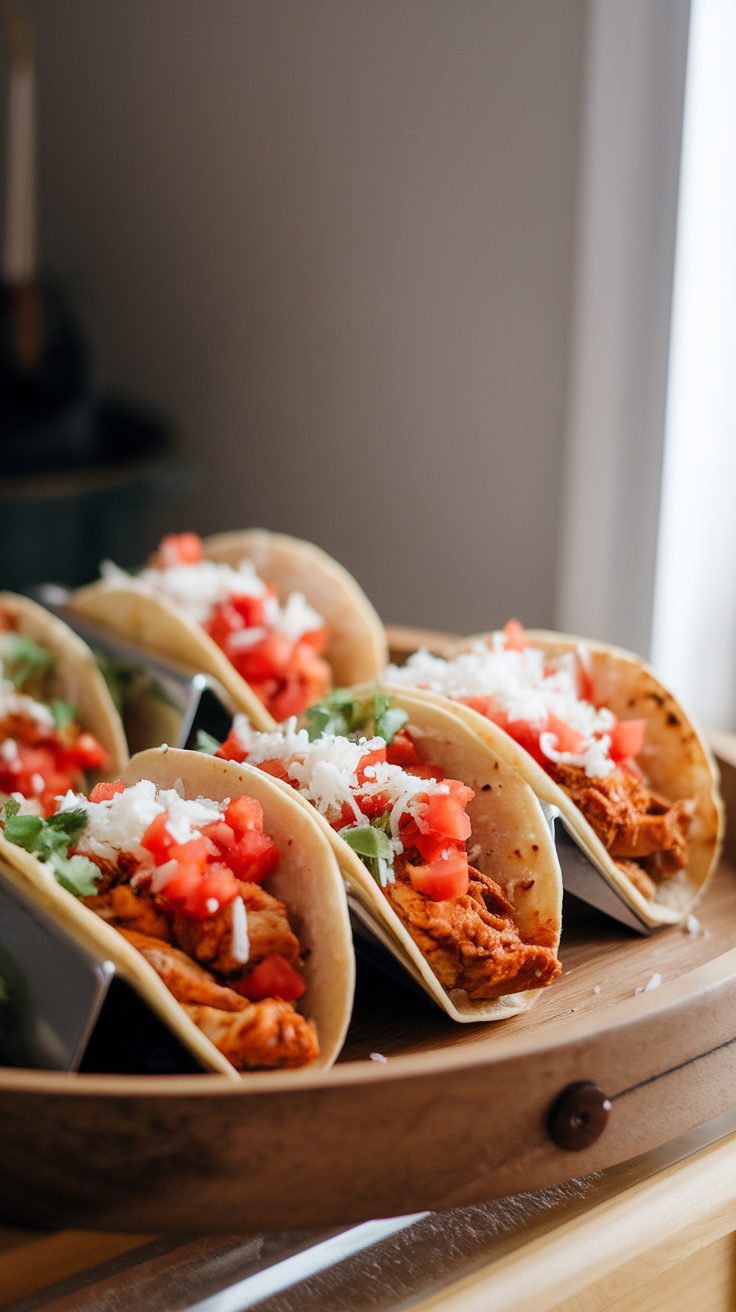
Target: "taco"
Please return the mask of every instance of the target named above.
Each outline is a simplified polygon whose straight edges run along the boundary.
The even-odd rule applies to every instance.
[[[105,683],[87,646],[63,623],[28,598],[0,592],[0,797],[15,794],[34,801],[41,813],[52,808],[54,796],[71,788],[83,790],[108,773],[118,774],[129,759],[122,725]]]
[[[0,854],[8,868],[6,876],[77,938],[101,950],[204,1068],[234,1075],[236,1071],[331,1065],[343,1042],[352,1003],[354,963],[344,892],[334,854],[313,819],[263,773],[191,752],[162,748],[134,756],[118,782],[98,784],[87,798],[70,790],[44,819],[17,798],[6,802]]]
[[[526,632],[518,621],[510,621],[502,631],[454,645],[444,658],[423,650],[413,654],[403,666],[390,665],[385,676],[388,688],[420,688],[452,709],[510,764],[518,769],[541,800],[557,807],[574,838],[605,879],[648,927],[681,921],[702,892],[718,858],[723,830],[723,812],[714,757],[682,708],[643,661],[626,651],[570,636],[538,631]]]
[[[323,696],[333,684],[376,678],[387,658],[385,633],[376,613],[351,575],[315,545],[260,529],[219,535],[203,541],[191,533],[166,536],[145,569],[131,576],[108,562],[102,565],[103,579],[78,591],[69,602],[70,612],[186,669],[216,675],[237,706],[262,728],[302,711]]]
[[[555,849],[540,805],[521,777],[447,708],[436,706],[419,694],[402,693],[390,700],[375,690],[339,690],[307,712],[301,728],[295,718],[272,732],[258,732],[243,715],[236,716],[229,737],[216,749],[219,756],[256,765],[294,793],[303,808],[315,812],[335,849],[356,917],[384,944],[439,1006],[457,1022],[496,1020],[527,1008],[541,988],[555,981],[561,969],[557,956],[561,913],[561,879]]]

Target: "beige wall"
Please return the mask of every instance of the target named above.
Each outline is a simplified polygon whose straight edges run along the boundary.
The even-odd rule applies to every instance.
[[[91,330],[104,379],[175,415],[186,447],[201,463],[196,495],[172,517],[203,530],[261,523],[312,537],[352,566],[388,619],[463,628],[502,621],[510,611],[541,625],[552,620],[565,396],[585,0],[91,0],[28,0],[39,33],[42,248],[46,267],[64,277]]]

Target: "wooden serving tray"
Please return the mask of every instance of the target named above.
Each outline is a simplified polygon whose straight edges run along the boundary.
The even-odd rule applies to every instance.
[[[625,1161],[719,1115],[733,1105],[736,1082],[736,888],[733,849],[697,909],[697,932],[668,927],[646,939],[567,898],[561,952],[565,973],[526,1015],[488,1025],[456,1026],[411,989],[361,965],[355,1011],[344,1053],[333,1071],[248,1075],[240,1088],[218,1075],[155,1077],[85,1076],[18,1070],[0,1070],[0,1220],[6,1223],[135,1231],[258,1232],[338,1225],[372,1217],[458,1206],[567,1180]],[[716,741],[727,811],[736,817],[736,740],[721,734]],[[568,1093],[571,1116],[550,1120],[562,1094],[581,1082],[589,1082],[611,1101],[608,1114]],[[636,993],[658,974],[661,986]]]

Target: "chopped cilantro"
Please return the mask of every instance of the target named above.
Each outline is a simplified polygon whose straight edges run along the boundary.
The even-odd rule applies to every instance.
[[[53,654],[27,635],[14,632],[7,632],[0,635],[0,653],[5,677],[10,680],[16,689],[21,689],[32,677],[46,672],[53,663]]]
[[[6,839],[28,851],[51,867],[58,882],[72,894],[79,897],[94,894],[101,870],[83,855],[68,855],[70,848],[87,826],[87,814],[83,808],[57,813],[47,819],[31,814],[19,814],[19,803],[14,799],[9,799],[5,806],[4,829]]]
[[[388,696],[376,689],[365,695],[358,697],[349,689],[335,689],[322,701],[315,704],[305,713],[304,720],[311,741],[325,734],[349,736],[370,730],[389,744],[408,719],[407,713],[392,704]]]
[[[199,729],[196,736],[196,750],[204,754],[215,755],[218,750],[220,745],[219,741],[205,730]]]
[[[63,732],[74,722],[76,714],[76,710],[73,704],[67,701],[55,699],[50,702],[49,707],[53,716],[56,727],[59,732]]]
[[[389,813],[387,812],[369,824],[363,825],[350,825],[340,829],[339,834],[362,860],[375,880],[383,886],[393,881],[393,875],[390,869],[392,865],[394,853],[392,844],[388,836],[390,830]]]

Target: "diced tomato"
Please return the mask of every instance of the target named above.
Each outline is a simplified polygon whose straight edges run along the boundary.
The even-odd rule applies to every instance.
[[[469,696],[461,699],[464,704],[486,718],[491,719],[498,723],[498,713],[496,709],[495,700],[491,695],[485,696],[478,695],[474,696]]]
[[[371,819],[377,818],[385,813],[389,808],[391,803],[388,794],[382,793],[370,795],[360,794],[356,794],[354,799],[363,815]]]
[[[391,743],[387,748],[386,758],[390,764],[405,767],[420,763],[420,758],[416,747],[410,733],[403,727],[394,737]]]
[[[444,777],[443,770],[439,765],[430,763],[419,763],[421,764],[410,765],[405,767],[406,773],[418,778],[427,779],[433,779],[437,781],[442,781]]]
[[[521,622],[516,619],[510,619],[503,627],[505,646],[506,650],[516,650],[521,651],[526,648],[527,642],[525,630]]]
[[[191,532],[186,532],[179,534],[173,534],[165,536],[160,543],[157,553],[164,565],[168,566],[183,563],[187,564],[199,562],[203,557],[203,543],[199,536]]]
[[[249,647],[231,650],[226,645],[226,651],[236,668],[250,681],[259,681],[282,676],[289,663],[294,644],[287,635],[274,630],[261,640]]]
[[[422,823],[430,833],[451,841],[464,842],[471,836],[471,821],[465,810],[465,806],[474,796],[473,790],[461,784],[451,794],[433,794],[428,797],[421,816]]]
[[[181,844],[173,842],[168,851],[168,859],[174,860],[181,866],[189,866],[200,874],[204,871],[209,855],[206,838],[200,834]]]
[[[163,810],[155,817],[146,830],[141,839],[141,845],[153,855],[156,864],[162,864],[169,859],[174,840],[167,827],[167,813]]]
[[[241,763],[245,760],[246,754],[235,734],[231,731],[227,738],[223,741],[215,754],[219,758],[227,760],[232,760]]]
[[[280,855],[278,846],[268,834],[251,830],[242,833],[232,848],[223,854],[223,858],[238,878],[244,881],[261,884],[277,869]]]
[[[89,795],[89,801],[93,803],[98,803],[110,800],[116,795],[125,791],[126,786],[121,780],[108,783],[104,782],[96,784]]]
[[[387,757],[386,748],[384,747],[367,753],[361,757],[357,767],[356,773],[358,781],[361,785],[365,783],[366,779],[366,769],[386,761]]]
[[[242,628],[242,622],[239,613],[229,601],[218,603],[212,612],[204,627],[213,640],[223,649],[227,651],[228,641],[232,634]]]
[[[246,595],[242,596],[231,596],[228,601],[233,610],[237,612],[243,622],[243,627],[248,628],[262,627],[265,622],[265,596],[259,596]]]
[[[419,892],[433,900],[442,901],[459,897],[467,893],[469,882],[469,874],[467,856],[464,850],[455,848],[447,851],[444,855],[421,866],[407,867],[412,885]]]
[[[236,835],[231,826],[223,821],[215,821],[201,827],[201,832],[214,846],[222,854],[227,852],[236,844]]]
[[[527,721],[520,719],[504,723],[501,727],[542,766],[547,767],[547,759],[542,752],[539,743],[540,734],[544,729]],[[494,723],[498,721],[494,717]]]
[[[229,986],[243,996],[253,1001],[269,998],[277,998],[292,1002],[302,996],[306,989],[306,983],[302,975],[282,956],[275,954],[266,958],[258,964],[238,982]]]
[[[646,723],[642,718],[633,720],[617,720],[611,731],[611,744],[610,753],[611,759],[617,762],[627,761],[637,756],[644,746]]]
[[[584,736],[550,712],[545,727],[545,731],[556,736],[556,750],[560,752],[578,753],[582,751],[585,743]]]
[[[77,764],[83,770],[93,770],[104,769],[108,760],[108,755],[105,749],[90,732],[81,732],[70,749]]]
[[[317,655],[323,655],[327,647],[328,637],[328,630],[325,625],[317,629],[311,630],[301,636],[300,642],[311,649]]]
[[[202,875],[196,878],[184,900],[183,909],[186,915],[194,918],[203,919],[214,914],[221,908],[232,902],[239,893],[238,881],[232,872],[226,865],[214,862],[207,866]],[[177,874],[168,884],[164,892],[167,896]]]
[[[258,800],[247,795],[243,795],[230,801],[225,812],[225,819],[235,832],[239,834],[251,830],[258,832],[263,832],[263,809],[261,804]]]
[[[580,698],[594,704],[594,685],[592,673],[588,666],[581,661],[579,665],[578,682],[578,694]]]
[[[293,784],[293,782],[289,777],[286,762],[280,758],[274,758],[259,763],[258,768],[273,777],[289,784]]]

